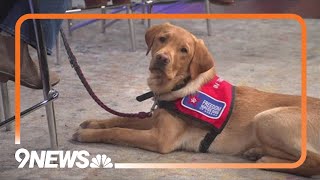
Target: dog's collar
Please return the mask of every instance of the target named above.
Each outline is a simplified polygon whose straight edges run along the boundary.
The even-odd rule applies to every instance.
[[[175,86],[171,91],[176,91],[181,89],[187,85],[187,83],[192,79],[190,78],[192,77],[188,76]],[[151,91],[148,92],[136,97],[136,100],[140,102],[141,102],[148,99],[153,97],[155,96],[153,92]]]
[[[172,90],[172,91],[176,91],[181,89],[187,85],[187,84],[191,79],[191,77],[189,76],[187,77],[186,78],[182,80],[182,82],[177,84]]]

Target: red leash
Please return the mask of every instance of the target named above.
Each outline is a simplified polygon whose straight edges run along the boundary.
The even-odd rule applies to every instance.
[[[64,33],[62,29],[60,29],[61,36],[67,53],[68,55],[69,61],[71,65],[75,70],[79,78],[89,94],[94,100],[97,104],[108,112],[114,115],[121,117],[126,117],[135,118],[133,117],[142,118],[140,119],[150,117],[152,116],[153,107],[150,112],[129,113],[122,113],[114,110],[110,108],[101,101],[96,95],[88,83],[78,63],[76,58],[71,50],[71,49],[67,41]]]

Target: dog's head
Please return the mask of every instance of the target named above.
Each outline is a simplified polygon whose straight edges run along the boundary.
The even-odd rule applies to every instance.
[[[174,87],[185,79],[189,77],[193,80],[197,78],[202,73],[207,71],[213,67],[213,58],[204,44],[203,40],[197,38],[185,29],[167,23],[154,26],[148,29],[145,35],[145,40],[148,47],[148,53],[151,52],[151,61],[149,66],[150,74],[148,80],[148,84],[152,91],[158,94],[162,94],[170,92]]]

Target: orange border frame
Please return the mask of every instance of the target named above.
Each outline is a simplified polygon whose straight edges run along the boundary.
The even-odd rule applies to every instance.
[[[297,162],[293,163],[115,163],[115,168],[295,168],[300,166],[305,161],[307,152],[306,153],[307,135],[307,127],[306,114],[307,110],[306,77],[306,73],[307,51],[306,47],[307,43],[307,34],[305,21],[300,16],[293,14],[129,14],[56,14],[26,14],[19,18],[15,27],[16,36],[15,41],[15,77],[15,114],[16,118],[15,129],[15,144],[20,144],[20,40],[21,36],[20,31],[22,23],[26,20],[31,19],[150,19],[224,19],[280,19],[295,20],[300,23],[301,29],[301,49],[302,53],[301,58],[301,106],[302,110],[301,117],[301,136],[302,134],[301,143],[301,157]]]

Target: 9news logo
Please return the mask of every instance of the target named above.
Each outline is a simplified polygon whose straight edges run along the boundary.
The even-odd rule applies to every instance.
[[[18,168],[24,168],[29,161],[29,168],[34,168],[35,164],[40,168],[72,168],[75,166],[79,168],[88,168],[86,167],[95,168],[112,168],[114,163],[111,163],[111,158],[103,154],[99,154],[92,158],[91,162],[87,159],[90,155],[88,151],[83,150],[79,151],[56,151],[52,150],[44,151],[40,151],[40,155],[35,151],[30,152],[23,148],[21,148],[16,151],[15,155],[15,159],[20,163]]]

